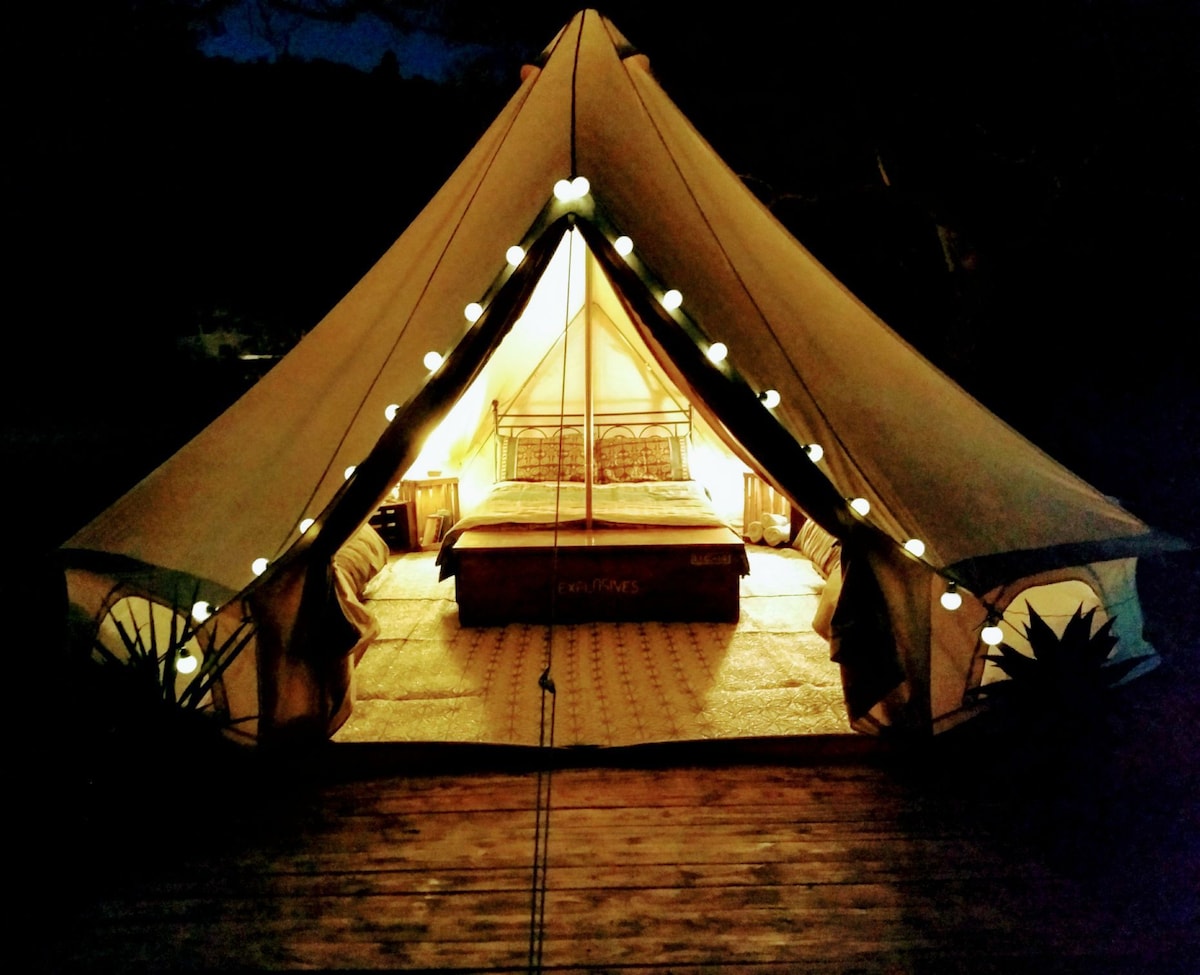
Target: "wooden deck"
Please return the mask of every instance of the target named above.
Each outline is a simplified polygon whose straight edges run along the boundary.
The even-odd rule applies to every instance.
[[[980,775],[975,750],[888,754],[848,739],[820,744],[750,743],[557,755],[557,766],[537,771],[532,750],[472,748],[399,754],[398,748],[344,745],[295,767],[209,782],[217,795],[151,805],[152,788],[119,789],[73,842],[65,834],[40,864],[46,871],[27,906],[52,904],[52,930],[36,939],[44,971],[286,970],[699,972],[1192,972],[1196,957],[1195,812],[1194,775],[1164,779],[1129,756],[1082,775],[1065,768],[1057,780],[1007,761]],[[538,787],[549,785],[544,912],[534,924],[534,860]]]

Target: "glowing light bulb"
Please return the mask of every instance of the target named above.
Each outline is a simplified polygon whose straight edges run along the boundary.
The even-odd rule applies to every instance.
[[[851,508],[858,514],[864,517],[870,513],[870,503],[866,498],[856,497],[849,502]]]
[[[191,610],[191,614],[194,620],[201,623],[211,617],[213,610],[210,604],[206,601],[197,601],[193,606]]]
[[[515,267],[519,265],[524,258],[525,252],[523,248],[518,245],[513,245],[506,250],[506,259],[509,265]]]
[[[669,311],[674,310],[680,307],[682,303],[682,295],[680,291],[676,289],[670,289],[664,293],[661,299],[662,306]]]
[[[312,518],[304,518],[299,524],[298,529],[300,534],[304,534],[312,527],[316,520]]]
[[[384,411],[386,420],[390,422],[394,420],[400,408],[399,404],[392,403],[387,406]]]
[[[352,477],[356,470],[356,465],[351,465],[344,469],[344,479],[348,480]]]
[[[925,544],[922,540],[915,538],[910,538],[904,544],[905,550],[915,557],[919,558],[923,556],[926,548]]]
[[[1001,627],[996,623],[993,622],[986,625],[981,632],[981,638],[984,643],[989,646],[997,646],[1003,641],[1003,632]]]
[[[572,199],[572,186],[570,181],[565,179],[560,179],[555,183],[553,192],[556,199],[562,202],[566,202]]]
[[[631,238],[625,235],[620,235],[613,243],[614,248],[619,255],[626,258],[633,250],[633,243]]]
[[[716,342],[709,346],[706,355],[709,360],[714,363],[719,363],[725,360],[728,354],[728,350],[725,344],[720,342]]]
[[[824,453],[823,449],[819,444],[813,443],[805,447],[806,452],[811,462],[815,464],[819,462],[823,459]]]
[[[482,315],[484,310],[481,304],[477,302],[472,302],[464,307],[464,315],[467,320],[473,323],[477,321]]]
[[[761,393],[759,397],[765,408],[772,409],[780,404],[781,398],[779,392],[774,389],[767,389]]]
[[[191,654],[189,650],[184,648],[180,650],[175,662],[175,666],[178,673],[186,675],[194,672],[198,666],[198,661],[195,656]]]
[[[259,576],[264,573],[269,563],[268,559],[261,557],[254,560],[251,567],[255,576]]]
[[[437,370],[444,361],[440,353],[435,351],[431,351],[426,353],[423,359],[423,363],[428,370],[433,371]]]
[[[570,182],[573,198],[578,199],[584,197],[590,192],[590,181],[585,177],[581,176],[577,176]]]
[[[961,595],[957,590],[955,582],[950,582],[946,590],[940,597],[940,602],[943,608],[949,611],[955,611],[961,607],[963,600]]]

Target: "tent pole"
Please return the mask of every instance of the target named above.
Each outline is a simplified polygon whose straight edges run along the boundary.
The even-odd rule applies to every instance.
[[[583,248],[584,272],[584,374],[584,430],[585,528],[591,530],[593,515],[593,498],[592,493],[594,460],[593,343],[592,312],[593,266],[589,248],[579,239]]]

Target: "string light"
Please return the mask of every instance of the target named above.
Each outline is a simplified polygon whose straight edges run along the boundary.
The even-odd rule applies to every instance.
[[[570,202],[587,196],[590,191],[590,182],[584,176],[578,176],[571,180],[561,179],[556,182],[553,190],[555,198],[562,202]]]
[[[720,342],[716,342],[709,346],[706,355],[709,360],[714,363],[719,363],[725,360],[728,354],[728,350],[725,344]]]
[[[920,558],[924,555],[926,547],[922,540],[915,538],[910,538],[904,544],[904,549],[916,558]]]
[[[392,403],[386,407],[384,413],[386,419],[389,423],[394,420],[400,408],[399,404]]]
[[[483,306],[477,302],[471,302],[464,307],[464,315],[467,320],[473,323],[477,321],[483,315]]]
[[[193,673],[198,668],[198,661],[194,655],[185,647],[180,649],[175,662],[175,667],[178,673],[185,675]]]
[[[940,600],[942,607],[948,611],[955,611],[961,607],[963,601],[962,596],[957,590],[956,582],[950,581],[946,589],[941,595]]]
[[[440,353],[435,351],[431,351],[426,353],[423,359],[423,363],[428,370],[435,371],[440,367],[444,360]]]
[[[631,238],[625,235],[621,235],[614,240],[613,244],[614,248],[618,254],[623,257],[627,257],[633,251],[633,243]]]
[[[315,522],[314,518],[304,518],[299,524],[298,529],[300,534],[304,534],[312,527]]]
[[[198,622],[203,622],[212,616],[213,610],[210,604],[206,601],[197,601],[193,606],[191,610],[191,614],[194,620]]]
[[[988,621],[981,631],[981,638],[984,644],[993,647],[999,645],[1003,639],[1003,631],[995,617],[989,617]]]
[[[759,399],[767,409],[772,409],[779,405],[781,398],[778,391],[774,389],[768,389],[759,394]]]
[[[525,252],[523,248],[518,245],[513,245],[506,250],[506,259],[509,265],[515,267],[519,265],[524,258]]]
[[[680,291],[676,289],[670,289],[664,293],[661,299],[661,303],[664,308],[669,311],[674,310],[680,307],[682,303],[682,295]]]
[[[261,576],[265,571],[269,563],[269,559],[261,557],[254,560],[251,567],[255,576]]]
[[[815,464],[819,462],[823,459],[824,453],[823,448],[818,444],[812,443],[805,446],[805,450],[811,462]]]
[[[344,479],[348,480],[352,477],[356,470],[356,465],[351,465],[344,469]]]
[[[870,513],[870,502],[865,498],[861,497],[857,497],[850,500],[849,505],[857,514],[864,517]]]

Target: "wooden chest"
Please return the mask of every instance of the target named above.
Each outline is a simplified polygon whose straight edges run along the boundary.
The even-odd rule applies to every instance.
[[[746,563],[743,542],[730,530],[718,528],[685,528],[677,529],[610,529],[586,531],[550,531],[468,531],[454,544],[458,559],[456,590],[460,621],[465,626],[496,625],[512,622],[661,621],[737,622],[739,615],[739,587]]]

